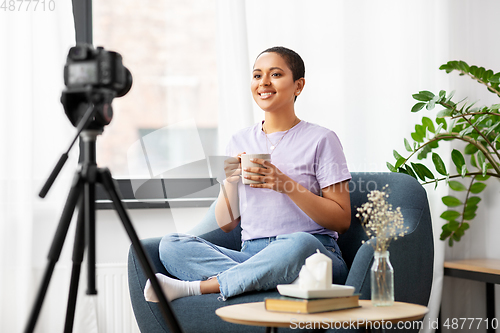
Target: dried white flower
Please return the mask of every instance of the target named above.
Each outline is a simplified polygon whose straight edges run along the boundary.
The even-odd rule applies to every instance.
[[[394,211],[391,206],[386,200],[389,195],[385,192],[389,185],[385,185],[382,189],[382,191],[375,190],[370,192],[367,197],[369,202],[364,203],[361,207],[357,208],[358,213],[356,215],[361,221],[367,235],[371,239],[376,238],[376,242],[371,242],[376,250],[382,252],[387,250],[392,239],[397,239],[397,237],[402,237],[408,232],[408,227],[404,227],[404,219],[399,206]]]

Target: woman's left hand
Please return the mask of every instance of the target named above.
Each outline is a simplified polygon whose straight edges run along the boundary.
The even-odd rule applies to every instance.
[[[255,175],[246,175],[245,178],[256,181],[263,182],[260,184],[250,184],[251,187],[258,188],[266,188],[271,189],[277,192],[286,193],[292,191],[297,184],[297,183],[281,171],[274,165],[270,162],[263,159],[252,159],[251,162],[260,164],[264,166],[264,168],[258,167],[252,167],[244,169],[244,171],[260,174],[263,176]]]

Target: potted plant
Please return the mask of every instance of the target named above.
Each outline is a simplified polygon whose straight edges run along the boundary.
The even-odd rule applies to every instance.
[[[474,219],[481,197],[475,196],[484,190],[490,178],[500,179],[500,103],[489,106],[476,106],[476,102],[471,102],[466,98],[457,102],[453,102],[454,90],[450,94],[443,90],[436,95],[429,91],[421,91],[412,97],[418,101],[412,108],[411,112],[418,112],[424,109],[432,110],[439,106],[445,108],[436,114],[435,120],[424,116],[420,124],[415,124],[415,132],[411,133],[411,140],[404,138],[404,145],[409,154],[405,157],[394,150],[395,164],[387,163],[389,170],[393,172],[405,173],[417,179],[423,184],[435,183],[436,188],[439,182],[445,182],[453,191],[466,192],[463,201],[453,195],[446,195],[441,199],[448,209],[440,215],[446,222],[442,227],[441,240],[448,240],[450,247],[454,241],[459,241],[469,227],[469,222]],[[463,61],[450,61],[439,68],[449,73],[456,70],[462,76],[468,76],[483,85],[491,92],[500,97],[500,73],[495,73],[482,67],[470,66]],[[452,149],[451,158],[456,169],[452,171],[447,170],[445,164],[439,154],[435,150],[443,140],[448,141],[460,141],[465,143],[464,149]],[[432,160],[434,172],[423,164],[414,160]],[[456,180],[462,178],[461,182]]]

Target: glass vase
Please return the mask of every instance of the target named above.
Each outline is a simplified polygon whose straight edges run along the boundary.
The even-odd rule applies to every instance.
[[[389,259],[389,251],[380,252],[375,250],[373,264],[371,268],[371,298],[373,306],[391,306],[394,302],[394,271]]]

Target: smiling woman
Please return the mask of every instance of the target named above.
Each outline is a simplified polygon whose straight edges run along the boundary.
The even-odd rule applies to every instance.
[[[257,57],[252,73],[251,91],[256,103],[265,113],[265,120],[235,133],[227,145],[226,155],[234,157],[228,159],[225,168],[225,178],[221,183],[221,190],[214,208],[217,226],[225,232],[230,232],[241,224],[243,244],[240,251],[220,247],[201,238],[185,234],[167,234],[160,243],[160,258],[167,271],[182,281],[161,274],[157,275],[167,298],[171,299],[219,292],[223,300],[249,291],[274,289],[278,284],[291,283],[297,278],[306,258],[318,251],[329,257],[333,263],[331,278],[336,284],[344,284],[347,274],[347,268],[336,242],[339,233],[345,232],[350,227],[350,197],[348,184],[351,177],[347,167],[341,144],[334,132],[323,127],[300,120],[295,114],[295,98],[305,86],[303,59],[292,50],[282,47],[274,47],[263,52]],[[256,154],[268,149],[268,143],[273,141],[280,136],[277,144],[272,145],[271,160],[256,158],[249,160],[261,166],[244,168],[253,175],[242,174],[241,156],[247,153]],[[144,292],[146,300],[153,302],[158,301],[148,280]],[[248,185],[242,181],[242,177],[255,181]],[[292,64],[301,64],[302,71]]]

